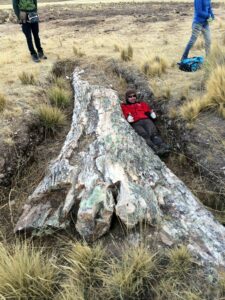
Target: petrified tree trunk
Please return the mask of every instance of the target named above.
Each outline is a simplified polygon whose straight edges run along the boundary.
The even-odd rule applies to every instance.
[[[95,239],[101,236],[109,230],[112,216],[114,212],[128,227],[133,227],[140,222],[144,221],[153,226],[158,233],[163,243],[170,245],[181,242],[187,244],[189,248],[203,259],[217,265],[225,266],[225,230],[203,206],[190,191],[166,166],[134,131],[122,116],[118,97],[115,91],[97,86],[92,86],[81,80],[77,69],[73,76],[73,82],[75,94],[73,117],[71,127],[59,156],[51,164],[48,169],[48,173],[30,197],[16,226],[15,231],[26,231],[35,229],[64,228],[69,225],[72,211],[78,208],[76,224],[76,228],[80,235],[88,239]]]

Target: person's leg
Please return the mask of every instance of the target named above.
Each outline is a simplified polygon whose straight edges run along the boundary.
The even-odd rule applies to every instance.
[[[142,121],[144,120],[141,120],[137,122],[131,124],[133,128],[138,134],[139,135],[143,137],[150,148],[151,147],[155,152],[156,150],[156,148],[154,144],[151,140],[148,134],[148,133],[143,126]]]
[[[149,119],[144,119],[146,120],[142,120],[144,124],[144,127],[148,133],[149,138],[150,136],[151,141],[154,145],[154,147],[156,150],[156,154],[158,154],[160,156],[170,152],[170,146],[165,143],[162,139],[154,123]]]
[[[190,50],[193,46],[196,41],[202,30],[202,25],[197,23],[193,23],[192,28],[192,34],[190,39],[186,47],[181,59],[182,60],[187,58]]]
[[[210,52],[211,43],[211,39],[210,28],[208,24],[204,26],[203,25],[202,31],[205,42],[205,48],[206,56],[208,56]]]
[[[22,23],[22,30],[25,35],[27,42],[28,47],[31,55],[37,54],[34,48],[32,40],[31,29],[30,23],[25,22],[27,23]]]
[[[34,39],[36,48],[37,48],[38,53],[43,53],[43,49],[42,49],[40,40],[39,35],[39,23],[37,22],[35,23],[31,23],[30,26],[31,24],[31,28],[33,35]]]
[[[158,131],[155,125],[151,119],[143,119],[142,121],[141,119],[144,129],[145,129],[147,133],[149,138],[152,140],[154,136],[157,136],[158,135]]]

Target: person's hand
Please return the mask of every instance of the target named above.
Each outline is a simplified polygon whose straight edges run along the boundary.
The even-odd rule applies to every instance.
[[[127,118],[127,121],[130,123],[134,122],[134,120],[133,116],[129,114]]]
[[[150,115],[152,119],[156,119],[156,115],[154,111],[153,110],[150,114]]]

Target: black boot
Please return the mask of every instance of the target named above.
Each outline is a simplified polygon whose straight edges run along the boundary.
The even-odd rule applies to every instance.
[[[32,60],[37,63],[41,61],[40,60],[37,54],[35,53],[33,54],[31,54]]]
[[[39,59],[47,59],[47,56],[42,52],[38,52]]]
[[[157,151],[157,155],[161,156],[162,157],[168,156],[171,150],[171,147],[165,143],[163,143],[159,146],[159,150]]]

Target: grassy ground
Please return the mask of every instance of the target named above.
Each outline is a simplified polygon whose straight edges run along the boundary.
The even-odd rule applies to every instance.
[[[189,98],[202,94],[191,88],[200,80],[201,72],[189,74],[180,71],[175,67],[170,67],[178,62],[191,32],[192,12],[191,6],[183,9],[187,17],[177,13],[181,7],[174,5],[162,14],[156,17],[155,21],[148,20],[149,16],[155,16],[154,12],[156,5],[147,8],[150,13],[139,17],[135,13],[135,3],[132,15],[125,15],[121,18],[119,14],[126,7],[118,5],[117,15],[97,13],[98,10],[104,8],[103,4],[99,5],[73,7],[66,6],[59,12],[62,16],[72,10],[77,10],[78,14],[87,8],[86,12],[96,10],[96,16],[80,14],[78,23],[73,17],[57,18],[52,21],[40,23],[40,34],[43,47],[49,59],[39,64],[34,64],[30,59],[24,36],[18,24],[1,24],[0,29],[1,42],[0,49],[1,54],[0,61],[0,93],[6,96],[6,108],[3,113],[0,121],[2,138],[10,143],[10,138],[12,130],[9,120],[23,118],[24,112],[34,108],[39,101],[38,91],[40,87],[30,85],[26,86],[22,85],[18,76],[24,71],[33,74],[37,82],[43,83],[54,62],[58,59],[75,57],[74,49],[95,60],[103,55],[110,58],[120,58],[120,52],[122,48],[126,48],[129,43],[133,47],[133,63],[141,68],[144,62],[156,55],[164,57],[169,67],[164,75],[160,77],[151,78],[150,83],[154,88],[156,94],[160,94],[162,90],[170,93],[172,97],[178,97],[189,94]],[[221,41],[221,36],[224,32],[224,24],[220,19],[212,24],[213,42]],[[45,20],[48,9],[42,9],[40,13],[41,19]],[[200,48],[193,50],[192,54],[197,55],[205,52]],[[223,15],[223,6],[215,10],[216,15]]]

